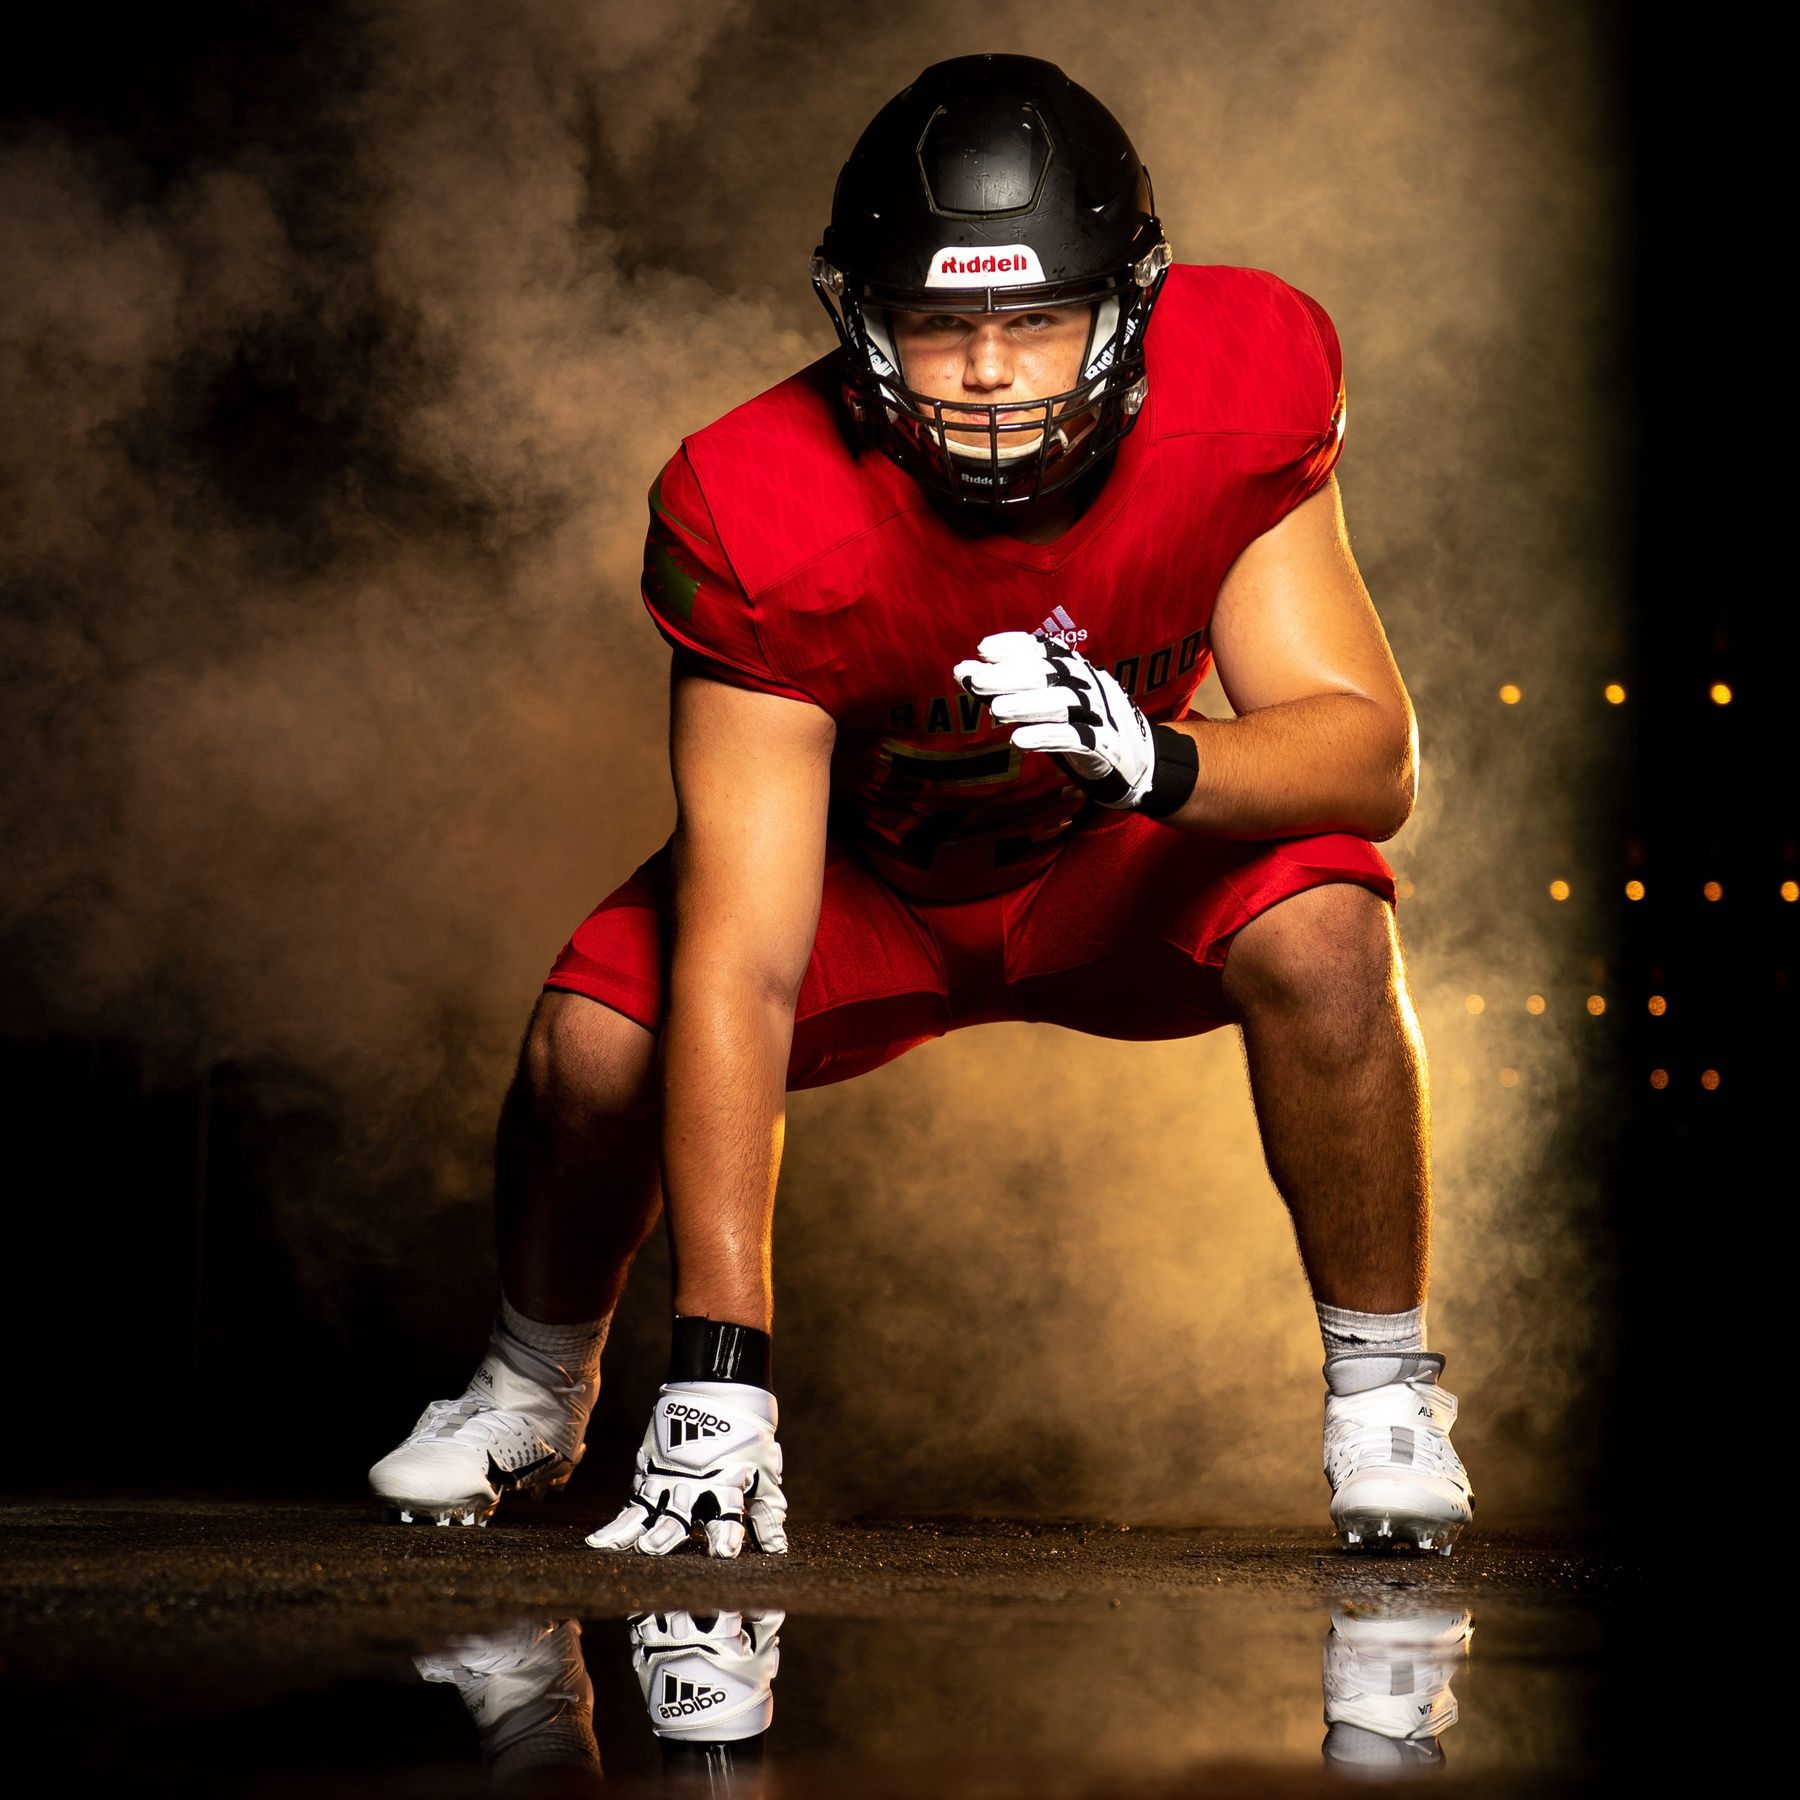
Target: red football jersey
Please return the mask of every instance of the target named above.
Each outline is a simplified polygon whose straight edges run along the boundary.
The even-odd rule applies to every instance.
[[[1318,303],[1266,271],[1180,265],[1170,270],[1146,337],[1148,400],[1090,508],[1055,542],[1036,546],[964,520],[854,435],[840,397],[841,351],[828,356],[686,439],[653,486],[643,597],[662,635],[724,681],[814,703],[836,720],[830,829],[856,844],[894,887],[921,898],[967,898],[1019,884],[1037,873],[1090,802],[1047,753],[1018,751],[950,672],[988,633],[1020,629],[1059,639],[1108,669],[1153,722],[1181,718],[1212,660],[1206,633],[1219,585],[1241,550],[1327,482],[1339,454],[1345,414],[1340,343]]]

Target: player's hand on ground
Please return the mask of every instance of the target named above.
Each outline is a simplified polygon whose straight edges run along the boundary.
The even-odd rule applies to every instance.
[[[664,1555],[688,1543],[698,1527],[710,1556],[735,1559],[747,1542],[767,1553],[785,1553],[787,1500],[781,1489],[782,1453],[775,1436],[777,1413],[774,1396],[764,1389],[739,1383],[681,1382],[662,1386],[636,1460],[636,1477],[632,1499],[616,1518],[587,1537],[590,1547]]]
[[[1135,807],[1150,788],[1157,761],[1151,724],[1110,673],[1080,654],[1024,631],[993,633],[979,641],[979,657],[956,663],[953,674],[966,691],[987,698],[994,723],[1015,726],[1010,739],[1017,748],[1050,752],[1098,803],[1118,808]]]

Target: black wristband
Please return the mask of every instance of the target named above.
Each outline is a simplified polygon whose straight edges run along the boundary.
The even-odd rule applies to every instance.
[[[771,1335],[759,1329],[697,1316],[674,1316],[671,1352],[667,1382],[704,1381],[736,1382],[769,1389]]]
[[[1179,809],[1192,793],[1198,778],[1198,751],[1193,737],[1168,725],[1158,723],[1151,728],[1156,750],[1156,759],[1150,787],[1136,809],[1152,817],[1162,817]]]

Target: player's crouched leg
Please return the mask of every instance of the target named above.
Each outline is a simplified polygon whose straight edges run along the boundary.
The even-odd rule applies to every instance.
[[[1239,1020],[1263,1010],[1310,1014],[1317,1022],[1317,1052],[1326,1054],[1334,1044],[1352,1059],[1366,1046],[1369,1027],[1386,1009],[1401,966],[1390,904],[1369,888],[1352,881],[1335,881],[1304,888],[1258,913],[1238,930],[1229,944],[1222,972],[1223,993]]]
[[[429,1402],[405,1440],[370,1469],[370,1489],[385,1516],[404,1522],[485,1524],[507,1494],[541,1495],[565,1485],[585,1451],[585,1429],[598,1394],[600,1348],[630,1262],[656,1216],[655,1120],[650,1031],[606,1006],[575,994],[548,991],[539,1001],[502,1114],[496,1163],[504,1297],[484,1356],[460,1396]]]
[[[1224,972],[1227,997],[1242,1016],[1253,1092],[1268,1165],[1289,1208],[1326,1341],[1323,1468],[1332,1490],[1331,1521],[1347,1548],[1410,1546],[1447,1555],[1473,1516],[1472,1484],[1449,1437],[1459,1403],[1439,1382],[1445,1358],[1425,1349],[1424,1328],[1430,1201],[1425,1056],[1390,909],[1378,895],[1347,883],[1304,889],[1250,920],[1230,946]]]

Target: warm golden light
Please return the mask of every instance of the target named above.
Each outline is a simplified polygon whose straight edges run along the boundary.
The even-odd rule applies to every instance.
[[[1715,1090],[1720,1086],[1721,1078],[1719,1072],[1713,1069],[1707,1069],[1702,1072],[1700,1080],[1702,1087],[1709,1091]]]
[[[1625,688],[1617,683],[1609,683],[1604,690],[1605,698],[1612,704],[1617,705],[1623,703],[1627,697]]]
[[[1800,900],[1800,883],[1790,879],[1783,882],[1779,890],[1782,900],[1790,903]]]
[[[1645,894],[1645,888],[1642,882],[1634,879],[1626,883],[1624,891],[1627,898],[1634,902],[1642,899]]]
[[[1710,902],[1716,902],[1722,898],[1722,885],[1716,881],[1708,881],[1703,888],[1704,897]]]
[[[1522,696],[1520,688],[1514,684],[1508,683],[1501,686],[1499,690],[1499,697],[1503,703],[1510,705],[1517,704]]]
[[[1667,1087],[1669,1079],[1667,1071],[1658,1067],[1650,1072],[1650,1083],[1653,1088],[1660,1090]]]
[[[1396,878],[1396,894],[1399,899],[1408,899],[1412,898],[1416,890],[1413,882],[1408,877],[1400,876]]]
[[[1598,994],[1589,996],[1586,1002],[1587,1009],[1590,1014],[1596,1016],[1602,1015],[1606,1009],[1606,1003],[1604,997]]]
[[[1482,996],[1478,994],[1469,994],[1465,1000],[1466,1010],[1471,1014],[1481,1014],[1485,1008],[1485,1002]]]
[[[1709,690],[1709,694],[1714,703],[1721,706],[1729,704],[1733,697],[1731,688],[1728,684],[1721,682],[1713,683]]]
[[[1667,1002],[1665,997],[1660,995],[1651,995],[1648,1000],[1648,1010],[1652,1016],[1662,1017],[1667,1010]]]
[[[1563,901],[1569,897],[1570,889],[1568,882],[1559,878],[1552,881],[1549,885],[1549,893],[1554,900]]]
[[[1518,1071],[1509,1067],[1500,1069],[1499,1078],[1502,1086],[1509,1089],[1517,1086],[1520,1079]]]
[[[1533,1015],[1541,1015],[1546,1009],[1546,1001],[1542,995],[1534,993],[1528,996],[1525,1002],[1526,1010]]]

